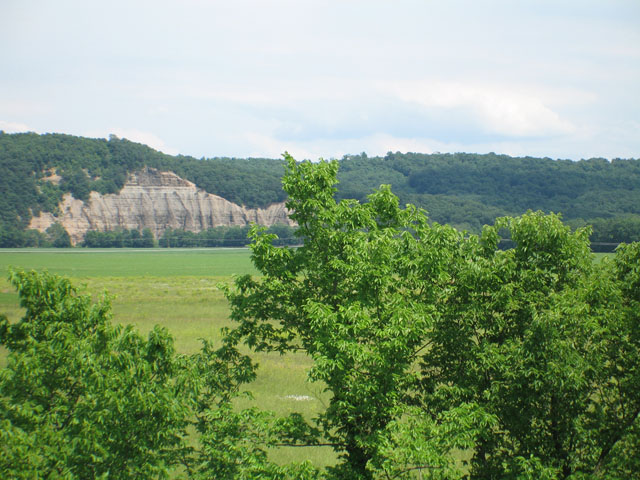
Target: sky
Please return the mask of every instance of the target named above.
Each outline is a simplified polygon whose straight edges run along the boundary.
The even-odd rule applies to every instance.
[[[471,152],[559,158],[640,158],[640,0],[467,0],[325,0],[236,0],[216,1],[194,0],[0,0],[0,130],[10,133],[27,131],[64,133],[96,138],[112,134],[148,145],[165,153],[207,157],[279,157],[286,150],[299,159],[338,158],[350,154],[384,155],[388,152]]]

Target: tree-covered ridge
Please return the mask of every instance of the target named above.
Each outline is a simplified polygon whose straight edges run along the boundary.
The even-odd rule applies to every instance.
[[[39,135],[34,133],[10,134],[0,133],[0,170],[4,173],[0,178],[0,225],[22,228],[27,226],[32,216],[42,211],[54,212],[64,193],[71,192],[75,198],[87,200],[92,190],[103,194],[116,193],[122,189],[129,174],[145,166],[173,172],[182,177],[195,183],[198,187],[238,204],[254,208],[285,200],[280,184],[283,168],[281,160],[217,158],[199,160],[192,157],[165,155],[146,146],[113,136],[108,139],[92,139],[60,134]],[[60,177],[57,182],[50,181],[52,173]]]
[[[340,184],[338,198],[353,198],[364,200],[370,190],[382,184],[390,184],[402,203],[411,203],[427,209],[432,219],[441,223],[448,223],[478,231],[483,225],[491,223],[497,216],[522,214],[530,209],[561,213],[565,219],[584,220],[615,217],[624,214],[640,215],[640,160],[605,159],[599,158],[577,161],[498,155],[492,153],[483,155],[462,153],[443,154],[389,153],[384,157],[351,156],[343,158],[339,175]]]
[[[368,157],[364,154],[346,156],[340,160],[339,184],[336,197],[366,200],[367,193],[383,184],[390,184],[402,204],[410,203],[426,209],[432,220],[476,232],[499,216],[522,214],[530,209],[559,213],[574,227],[594,223],[594,241],[628,241],[640,238],[640,159],[594,159],[576,161],[488,154],[429,154],[389,152],[385,157]],[[0,134],[0,244],[10,246],[25,241],[20,232],[26,228],[32,216],[41,211],[55,212],[64,192],[71,192],[76,198],[87,199],[91,190],[105,194],[119,192],[130,173],[145,166],[173,172],[209,192],[246,207],[262,207],[287,199],[280,183],[283,172],[283,161],[274,159],[202,158],[166,155],[140,144],[112,136],[108,139],[92,139],[60,134]],[[58,183],[47,180],[54,172],[61,177]]]

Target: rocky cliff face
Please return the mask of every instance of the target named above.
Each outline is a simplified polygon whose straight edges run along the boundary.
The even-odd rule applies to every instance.
[[[247,209],[197,188],[194,184],[170,172],[161,172],[149,167],[141,171],[131,174],[123,189],[117,194],[102,195],[96,192],[91,193],[89,201],[85,203],[66,194],[60,205],[60,213],[57,218],[48,212],[32,219],[30,227],[43,231],[55,222],[62,224],[69,234],[74,244],[80,242],[88,230],[139,229],[149,228],[158,239],[166,229],[182,229],[195,232],[218,226],[245,225],[251,222],[268,226],[278,223],[290,225],[295,224],[289,219],[284,203],[273,204],[264,209]]]

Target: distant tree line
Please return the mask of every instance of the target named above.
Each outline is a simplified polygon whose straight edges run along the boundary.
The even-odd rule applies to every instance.
[[[126,229],[120,229],[102,232],[98,231],[88,231],[85,235],[82,245],[91,248],[151,248],[157,245],[154,236],[150,229],[146,228],[141,232],[135,229],[128,230]]]
[[[20,248],[25,247],[48,248],[67,248],[72,246],[69,234],[61,224],[54,223],[43,232],[33,229],[23,230],[8,228],[7,229],[0,227],[0,248]]]
[[[157,243],[161,247],[173,248],[176,247],[241,247],[249,245],[251,241],[248,236],[251,227],[247,225],[245,226],[221,226],[212,228],[199,232],[193,232],[175,229],[167,229]],[[300,244],[301,240],[295,236],[296,228],[281,224],[277,224],[268,228],[267,231],[276,235],[278,238],[274,240],[274,244],[278,246]]]
[[[604,243],[613,243],[622,242],[629,243],[640,240],[640,215],[624,215],[624,216],[608,218],[597,218],[586,221],[580,219],[569,222],[573,226],[582,226],[588,224],[592,225],[593,231],[591,238],[591,242]]]
[[[161,247],[165,248],[216,247],[241,247],[249,245],[250,241],[248,237],[250,226],[219,226],[199,232],[194,232],[177,229],[167,229],[160,238],[156,239],[150,229],[137,230],[119,229],[107,231],[89,230],[79,246],[90,248],[146,248]],[[640,239],[640,216],[632,216],[594,219],[591,224],[593,232],[590,237],[592,250],[596,252],[613,252],[620,243],[631,243]],[[54,224],[44,232],[31,229],[24,231],[14,230],[10,232],[0,230],[0,247],[5,248],[31,247],[48,248],[67,248],[72,246],[69,235],[61,224]],[[266,232],[278,235],[273,244],[279,246],[303,244],[303,239],[296,236],[297,228],[281,224],[277,224],[268,228]],[[588,225],[583,219],[575,219],[566,223],[575,230]],[[500,242],[501,248],[512,248],[512,242],[507,237]]]
[[[90,231],[86,233],[82,246],[90,248],[149,248],[158,246],[167,248],[186,247],[240,247],[248,245],[251,241],[248,237],[250,226],[221,226],[212,228],[199,232],[194,232],[177,229],[167,229],[160,238],[156,241],[150,229],[145,229],[140,232],[134,229],[130,230],[124,229],[109,231]],[[280,246],[287,245],[296,245],[302,241],[295,236],[296,229],[290,226],[277,224],[268,228],[267,232],[275,234],[278,238],[274,240],[274,245]]]

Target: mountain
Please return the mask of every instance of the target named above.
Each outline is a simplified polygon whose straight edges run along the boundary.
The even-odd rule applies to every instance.
[[[282,160],[259,158],[201,158],[165,155],[146,146],[112,136],[108,139],[93,139],[61,134],[8,134],[0,133],[0,247],[29,244],[29,227],[44,228],[52,222],[62,225],[77,242],[88,229],[133,229],[150,228],[157,236],[166,228],[183,228],[194,231],[217,225],[237,225],[243,222],[287,222],[282,210],[286,195],[279,184],[284,169]],[[499,216],[520,214],[529,209],[559,212],[572,227],[594,225],[593,241],[627,241],[640,239],[640,160],[595,158],[578,161],[486,154],[430,154],[389,152],[386,156],[347,155],[340,160],[338,198],[355,198],[365,202],[367,195],[381,184],[389,184],[402,203],[412,203],[427,210],[432,220],[476,232]]]

